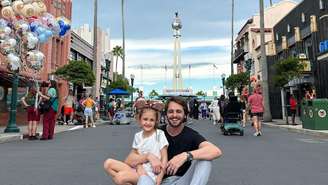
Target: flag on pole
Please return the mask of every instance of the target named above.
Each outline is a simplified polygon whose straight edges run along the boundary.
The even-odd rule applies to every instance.
[[[216,65],[214,63],[213,66],[215,69],[218,69]]]

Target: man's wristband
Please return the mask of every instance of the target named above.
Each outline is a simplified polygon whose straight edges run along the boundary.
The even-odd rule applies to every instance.
[[[186,151],[187,155],[187,162],[189,162],[193,160],[193,156],[189,150],[187,153]]]

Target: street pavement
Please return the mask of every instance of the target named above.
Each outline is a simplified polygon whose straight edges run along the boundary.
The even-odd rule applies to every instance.
[[[220,147],[223,152],[223,156],[213,162],[212,171],[208,185],[316,185],[322,185],[327,184],[328,164],[328,135],[316,136],[295,132],[264,125],[263,136],[259,137],[252,136],[253,131],[250,125],[245,128],[245,136],[223,136],[217,127],[207,120],[192,121],[190,126],[196,129],[210,141]],[[57,133],[54,140],[40,141],[19,140],[0,144],[0,185],[109,185],[113,184],[111,180],[105,173],[102,166],[103,161],[109,157],[122,160],[128,155],[134,135],[139,129],[135,123],[128,125],[116,125],[98,124],[97,128],[80,129]]]

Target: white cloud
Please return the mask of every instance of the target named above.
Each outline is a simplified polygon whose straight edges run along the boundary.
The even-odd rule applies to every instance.
[[[172,80],[172,75],[173,71],[169,67],[165,72],[164,65],[171,66],[173,63],[173,39],[149,39],[145,40],[126,40],[126,77],[129,78],[130,74],[135,74],[135,82],[136,86],[149,86],[154,85],[159,82],[170,84]],[[228,74],[230,73],[230,39],[195,40],[182,41],[181,45],[183,49],[190,48],[197,48],[195,52],[189,52],[181,56],[182,64],[191,65],[191,69],[187,68],[182,68],[182,73],[183,79],[201,79],[212,78],[215,76],[219,76],[223,73]],[[131,68],[131,66],[141,65],[145,65],[145,64],[158,67],[149,69],[143,68]],[[121,45],[121,40],[112,40],[112,48],[117,44]],[[217,47],[219,50],[205,52],[207,47]],[[119,62],[118,69],[121,69],[121,62]],[[203,65],[193,65],[193,64],[206,63]],[[214,63],[218,67],[216,68],[212,67]]]
[[[132,40],[126,40],[126,49],[128,53],[128,51],[139,50],[156,49],[169,50],[173,50],[173,38],[171,39],[152,39]],[[181,47],[182,49],[186,48],[195,47],[202,47],[215,46],[228,47],[230,44],[230,39],[226,38],[221,39],[197,40],[189,40],[182,38],[181,41]],[[120,39],[113,39],[112,41],[111,39],[112,47],[113,47],[117,45],[122,45],[122,40]]]

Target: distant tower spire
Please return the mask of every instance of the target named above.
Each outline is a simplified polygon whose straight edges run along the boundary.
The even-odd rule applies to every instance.
[[[180,31],[182,27],[182,24],[177,12],[175,12],[175,17],[172,24],[173,33],[174,41],[174,54],[173,73],[173,89],[175,90],[182,89],[183,87],[182,82],[181,63],[181,50],[180,39],[181,35]]]

